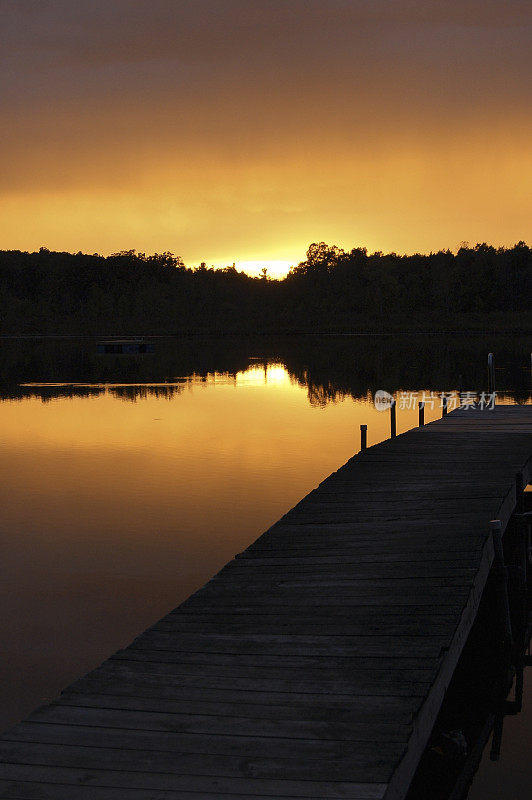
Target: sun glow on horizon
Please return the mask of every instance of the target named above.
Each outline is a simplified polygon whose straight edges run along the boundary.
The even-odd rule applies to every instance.
[[[369,252],[424,253],[457,247],[463,240],[509,246],[530,239],[532,164],[529,135],[532,112],[526,101],[530,90],[532,16],[527,3],[492,1],[485,15],[479,13],[480,3],[414,3],[410,0],[385,3],[262,0],[190,3],[105,1],[82,4],[58,0],[50,3],[9,3],[3,53],[10,78],[3,93],[2,183],[0,189],[0,248],[110,253],[133,248],[146,253],[172,251],[188,265],[234,266],[250,275],[280,278],[302,260],[309,243],[322,241],[347,249],[363,245]]]
[[[237,271],[242,271],[251,276],[261,276],[263,268],[267,270],[267,276],[275,279],[285,277],[289,271],[291,267],[304,260],[303,254],[299,259],[285,260],[276,259],[266,260],[255,260],[237,261],[233,262]],[[228,265],[219,263],[214,265],[217,269]]]

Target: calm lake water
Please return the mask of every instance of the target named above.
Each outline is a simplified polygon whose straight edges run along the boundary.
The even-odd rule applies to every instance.
[[[507,401],[528,401],[530,340],[447,339],[327,338],[300,337],[289,340],[154,340],[154,353],[141,356],[98,355],[96,340],[3,341],[0,356],[0,493],[1,597],[0,730],[6,729],[119,648],[181,602],[359,448],[359,424],[367,424],[369,445],[389,436],[389,416],[375,410],[371,392],[485,390],[485,357],[490,349],[497,354],[498,380]],[[532,745],[532,714],[508,721],[500,764],[482,764],[471,798],[519,798],[514,781],[532,777],[524,751]],[[398,409],[398,432],[418,424],[416,408]],[[426,409],[427,422],[442,414],[436,404]]]

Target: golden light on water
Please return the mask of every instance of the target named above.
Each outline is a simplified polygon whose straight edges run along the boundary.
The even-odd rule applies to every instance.
[[[244,371],[237,373],[236,380],[237,385],[258,386],[265,384],[275,384],[277,387],[288,388],[292,385],[293,381],[289,373],[283,365],[266,363],[267,364],[254,366]]]

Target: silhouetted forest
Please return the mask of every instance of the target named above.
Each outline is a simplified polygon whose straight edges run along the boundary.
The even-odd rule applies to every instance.
[[[511,248],[497,248],[484,244],[426,255],[369,254],[361,247],[347,252],[322,242],[310,245],[306,260],[293,268],[284,280],[251,277],[231,267],[216,270],[203,264],[198,268],[187,268],[181,259],[170,253],[149,255],[129,251],[107,256],[52,252],[42,247],[40,252],[0,251],[0,334],[42,333],[152,334],[199,333],[278,333],[311,332],[333,333],[403,329],[416,330],[442,330],[460,326],[475,330],[527,330],[532,292],[532,251],[523,241]]]

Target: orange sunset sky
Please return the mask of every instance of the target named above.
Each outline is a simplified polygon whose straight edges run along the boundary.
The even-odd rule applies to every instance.
[[[186,264],[236,264],[252,271],[269,264],[271,274],[281,274],[303,258],[309,242],[323,240],[341,246],[407,252],[455,248],[463,241],[510,245],[530,238],[532,203],[532,47],[532,3],[515,0],[447,0],[107,0],[0,0],[1,115],[0,182],[0,248],[79,250],[104,253],[133,248],[148,252],[169,250],[182,256]]]

